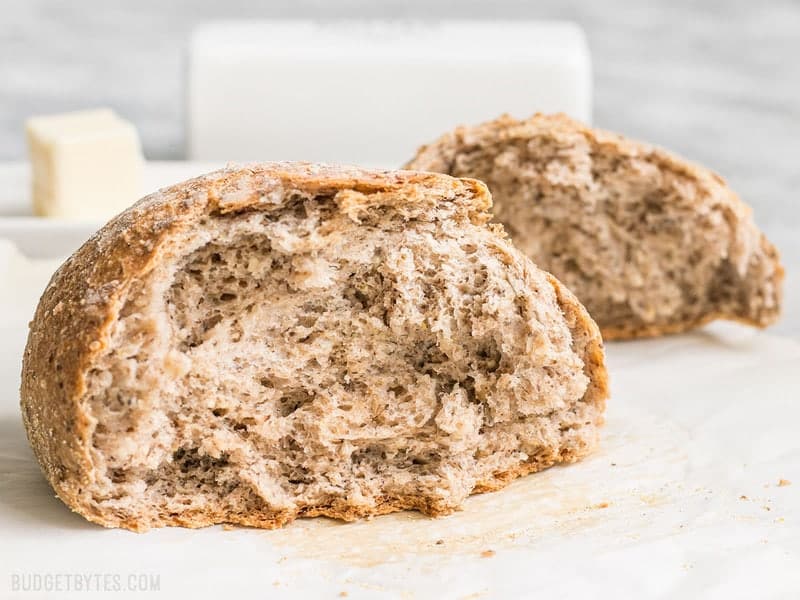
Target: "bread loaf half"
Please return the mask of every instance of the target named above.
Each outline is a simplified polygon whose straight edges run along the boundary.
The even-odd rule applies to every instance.
[[[97,524],[138,530],[167,525],[195,527],[227,522],[272,529],[301,516],[325,515],[348,520],[407,508],[439,516],[458,509],[470,493],[497,489],[513,478],[559,463],[575,461],[592,448],[608,394],[601,341],[596,325],[569,291],[516,250],[497,226],[487,226],[490,197],[483,183],[434,174],[372,171],[298,163],[276,163],[224,169],[150,195],[108,224],[60,268],[45,291],[32,322],[23,364],[21,404],[29,439],[51,485],[66,504]]]
[[[537,115],[523,122],[507,116],[475,127],[461,127],[420,149],[407,168],[478,178],[487,183],[493,195],[495,218],[503,223],[518,248],[572,289],[598,323],[606,339],[657,335],[691,329],[718,318],[735,320],[760,327],[772,324],[780,312],[783,271],[775,248],[754,225],[750,210],[726,185],[718,175],[657,148],[599,130],[590,129],[562,115]]]

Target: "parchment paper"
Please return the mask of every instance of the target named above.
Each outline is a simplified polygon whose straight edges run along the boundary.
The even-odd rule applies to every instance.
[[[64,591],[79,576],[112,575],[124,591],[112,597],[148,597],[128,587],[129,577],[153,576],[149,590],[171,598],[295,597],[478,598],[553,597],[568,598],[799,598],[800,589],[800,343],[733,325],[715,325],[699,332],[657,340],[607,344],[612,391],[601,448],[586,461],[523,478],[502,491],[470,498],[462,512],[437,520],[406,512],[346,525],[326,519],[304,519],[278,531],[212,528],[202,530],[164,529],[142,534],[100,528],[71,513],[53,494],[40,473],[25,438],[18,411],[19,364],[28,321],[40,293],[58,261],[31,262],[0,241],[0,596],[31,598],[56,596],[55,592],[14,590],[13,585],[43,586],[60,574],[60,597],[87,598],[86,591]]]

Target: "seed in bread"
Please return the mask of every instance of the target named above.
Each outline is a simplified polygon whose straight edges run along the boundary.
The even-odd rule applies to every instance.
[[[481,182],[433,174],[373,171],[298,163],[270,163],[218,171],[150,195],[108,224],[61,267],[44,293],[33,320],[24,357],[21,398],[24,421],[33,448],[51,485],[66,504],[95,523],[138,530],[167,525],[198,527],[220,522],[276,528],[300,516],[324,515],[347,520],[406,508],[441,516],[459,508],[470,493],[498,489],[515,477],[583,457],[593,446],[608,392],[599,332],[585,310],[555,278],[537,268],[510,244],[498,226],[487,226],[490,196]]]
[[[750,210],[716,174],[661,150],[605,131],[591,129],[563,115],[538,115],[522,121],[507,116],[473,127],[460,127],[421,149],[405,167],[479,179],[487,183],[493,196],[495,219],[504,225],[517,247],[570,288],[594,317],[606,339],[638,337],[690,330],[714,319],[731,319],[763,328],[775,321],[780,313],[783,272],[776,249],[754,225]]]

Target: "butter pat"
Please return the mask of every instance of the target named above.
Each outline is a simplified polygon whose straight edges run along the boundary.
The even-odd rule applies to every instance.
[[[302,160],[354,163],[370,166],[397,167],[412,157],[417,147],[460,124],[476,124],[508,113],[521,118],[537,112],[564,112],[587,123],[591,116],[591,63],[584,33],[575,23],[538,21],[494,22],[446,21],[436,22],[390,21],[270,21],[266,22],[225,22],[203,26],[194,32],[190,48],[188,85],[189,157],[196,160]]]
[[[132,124],[120,118],[111,109],[94,110],[30,118],[25,124],[32,172],[33,211],[38,216],[90,220],[104,220],[122,211],[138,199],[142,185],[142,155],[138,135]]]

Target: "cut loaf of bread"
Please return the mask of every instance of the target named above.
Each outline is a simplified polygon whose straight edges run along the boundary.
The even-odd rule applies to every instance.
[[[435,174],[372,171],[301,163],[271,163],[218,171],[149,195],[104,227],[57,271],[43,295],[31,325],[22,372],[21,405],[28,437],[50,483],[64,503],[97,524],[140,530],[167,525],[196,527],[223,522],[274,528],[301,516],[325,515],[348,520],[407,508],[439,516],[458,509],[470,493],[495,490],[514,478],[558,463],[575,461],[592,449],[608,393],[601,341],[596,325],[568,290],[515,249],[498,226],[488,224],[491,199],[483,183]]]
[[[750,210],[717,175],[660,149],[607,132],[588,128],[562,115],[539,115],[520,121],[507,116],[473,127],[461,127],[419,150],[406,167],[484,180],[493,194],[495,218],[505,226],[516,246],[573,291],[599,325],[605,339],[647,336],[688,330],[715,319],[730,319],[761,327],[771,324],[780,312],[783,271],[776,250],[753,223]]]

